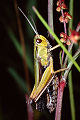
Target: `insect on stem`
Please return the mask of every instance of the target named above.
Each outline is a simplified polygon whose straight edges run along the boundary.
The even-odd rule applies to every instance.
[[[21,9],[21,8],[18,7],[19,11],[21,12],[28,22],[36,35],[39,33],[35,30],[35,29],[31,23],[28,18]]]
[[[50,84],[54,78],[56,73],[62,72],[69,69],[70,68],[62,68],[64,69],[60,69],[56,71],[54,71],[52,78],[49,80],[47,84],[40,93],[34,100],[36,103],[38,101],[41,96]]]

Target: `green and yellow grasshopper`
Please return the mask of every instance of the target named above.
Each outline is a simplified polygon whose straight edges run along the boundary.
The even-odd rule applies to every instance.
[[[47,102],[46,107],[48,108],[51,113],[55,108],[57,106],[55,105],[57,97],[58,80],[58,78],[54,75],[59,72],[64,71],[64,69],[59,69],[61,70],[54,71],[53,64],[53,59],[51,55],[51,51],[56,48],[60,46],[58,45],[52,48],[50,44],[47,39],[43,36],[38,34],[38,33],[32,25],[28,18],[27,17],[19,7],[18,8],[27,20],[31,26],[36,35],[35,34],[34,41],[34,64],[35,80],[35,84],[30,96],[29,99],[28,103],[32,103],[35,102],[36,104],[36,109],[39,109],[38,104],[37,104],[39,100],[45,91],[46,91],[46,97],[45,95]],[[50,90],[50,86],[52,86],[54,94],[53,92],[52,94]],[[51,95],[49,94],[51,93]]]
[[[47,101],[47,105],[46,105],[50,112],[52,112],[56,106],[55,104],[54,106],[54,102],[56,105],[57,97],[57,91],[58,85],[59,81],[58,83],[58,79],[55,75],[55,74],[64,70],[65,69],[59,69],[61,70],[54,71],[53,64],[53,59],[51,55],[51,46],[47,39],[44,36],[37,34],[34,39],[34,63],[35,79],[35,84],[32,92],[30,96],[30,102],[34,101],[36,104],[36,109],[37,109],[41,107],[38,107],[37,101],[38,101],[44,92],[46,90],[47,90],[46,93]],[[53,99],[49,98],[53,95],[50,96],[49,92],[50,94],[49,90],[51,83],[53,85],[54,99],[53,98],[54,101],[51,100]],[[44,69],[44,71],[41,70]],[[41,109],[45,109],[43,108],[41,108]]]

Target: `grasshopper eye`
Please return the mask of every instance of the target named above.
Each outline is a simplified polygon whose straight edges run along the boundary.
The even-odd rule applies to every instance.
[[[41,43],[43,41],[41,39],[37,39],[36,41],[37,43]]]

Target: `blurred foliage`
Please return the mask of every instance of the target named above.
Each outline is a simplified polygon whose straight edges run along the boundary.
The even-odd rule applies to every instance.
[[[9,36],[17,50],[21,57],[23,56],[22,52],[22,48],[20,43],[19,43],[17,39],[13,33],[10,28],[8,28],[8,32]],[[31,72],[33,73],[33,68],[32,57],[30,53],[29,54],[29,49],[27,45],[27,48],[26,48],[28,52],[27,53],[26,58],[26,62]]]
[[[24,93],[28,93],[27,85],[26,84],[22,78],[20,77],[16,71],[17,70],[15,70],[11,68],[8,69],[8,70],[10,74],[11,74],[14,79],[14,81],[15,79],[17,83],[23,91]]]

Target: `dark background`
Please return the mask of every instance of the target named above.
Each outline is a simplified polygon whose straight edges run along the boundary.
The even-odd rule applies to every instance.
[[[12,41],[8,32],[8,28],[10,28],[12,30],[18,41],[20,44],[20,40],[18,30],[16,15],[14,7],[14,0],[1,0],[0,3],[0,120],[27,120],[26,100],[25,99],[25,92],[20,86],[16,81],[9,71],[9,68],[16,70],[17,74],[18,73],[26,84],[25,75],[23,63],[22,57],[21,57],[16,49],[16,48]],[[30,13],[33,17],[35,19],[37,28],[40,34],[44,35],[46,38],[48,35],[47,31],[45,28],[36,16],[31,7],[32,5],[33,7],[34,4],[41,14],[45,19],[47,22],[47,0],[27,0],[21,1],[23,0],[17,0],[17,3],[20,8],[27,14],[29,10]],[[33,42],[34,34],[32,30],[28,24],[27,25],[26,21],[22,15],[21,13],[20,16],[24,37],[27,54],[31,60],[32,64],[31,62],[32,66],[31,69],[28,69],[30,82],[32,90],[34,81],[33,66]],[[73,65],[73,79],[74,95],[76,114],[76,120],[80,120],[80,78],[80,74],[76,69]],[[70,104],[69,100],[68,81],[64,92],[63,100],[62,113],[62,120],[71,120]],[[56,0],[54,0],[54,26],[55,32],[58,36],[59,37],[60,32],[63,31],[63,25],[59,23],[58,19],[60,15],[60,14],[56,12]],[[79,9],[80,5],[80,1],[78,0],[76,1],[74,1],[74,21],[73,26],[75,29],[80,19]],[[47,114],[45,114],[46,111],[42,112],[44,113],[38,113],[39,115],[39,117],[35,117],[36,120],[39,119],[45,119],[47,120],[54,119],[54,115],[55,113],[54,111],[51,115],[47,110]],[[58,52],[60,51],[55,51],[54,54],[54,69],[58,69],[60,67],[58,62],[59,62],[57,58],[58,58]],[[68,7],[69,0],[65,0]],[[74,46],[73,53],[74,54],[76,50]],[[80,66],[80,60],[78,59],[77,61]]]

